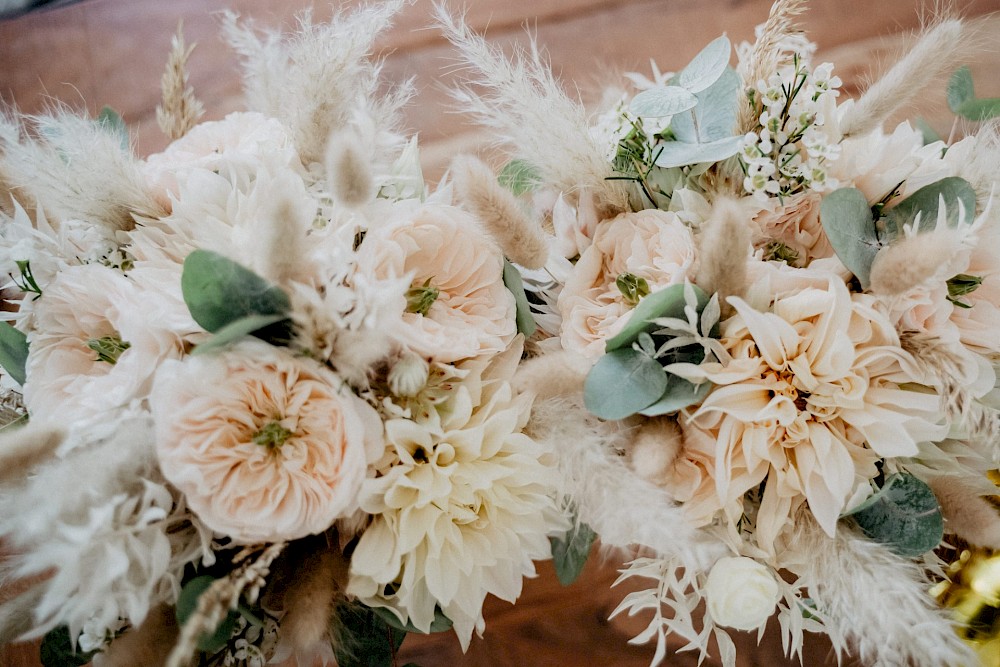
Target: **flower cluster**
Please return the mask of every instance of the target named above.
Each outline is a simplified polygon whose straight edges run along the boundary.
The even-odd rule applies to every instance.
[[[400,5],[399,1],[364,7],[317,26],[304,17],[298,35],[263,37],[228,16],[226,34],[246,61],[249,110],[198,124],[190,91],[166,91],[159,115],[170,146],[142,160],[131,154],[122,121],[109,112],[96,122],[66,113],[38,119],[3,117],[0,169],[11,183],[12,216],[0,212],[4,310],[0,342],[6,385],[21,390],[30,425],[5,434],[0,492],[7,506],[0,533],[20,554],[11,565],[19,575],[49,574],[2,613],[4,634],[68,632],[71,646],[116,664],[188,664],[197,652],[207,664],[260,666],[293,655],[335,657],[341,666],[370,664],[354,647],[359,640],[395,652],[394,632],[455,629],[463,646],[484,629],[482,602],[491,594],[514,602],[535,560],[551,557],[549,537],[566,529],[549,446],[525,434],[533,398],[512,383],[523,348],[518,316],[521,282],[508,286],[505,254],[477,210],[453,203],[450,189],[426,190],[415,144],[395,129],[405,91],[376,97],[378,66],[367,58],[372,42]],[[182,81],[187,51],[178,37],[167,72]],[[69,158],[88,146],[87,161]]]

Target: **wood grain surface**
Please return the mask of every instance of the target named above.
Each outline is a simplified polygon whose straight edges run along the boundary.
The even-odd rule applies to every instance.
[[[91,0],[0,22],[0,100],[30,114],[58,102],[95,113],[106,104],[121,112],[131,126],[140,155],[158,151],[167,143],[154,122],[160,77],[173,32],[181,19],[188,42],[198,43],[189,64],[192,86],[207,108],[206,119],[216,119],[243,107],[235,59],[218,35],[219,12],[229,8],[268,27],[291,26],[296,13],[313,4],[304,0]],[[503,49],[526,44],[528,28],[547,51],[553,68],[569,88],[591,100],[623,70],[647,71],[651,57],[666,71],[683,66],[704,44],[725,31],[734,42],[752,38],[754,26],[766,18],[770,0],[467,0],[467,19]],[[407,638],[398,664],[414,662],[424,667],[475,667],[648,666],[654,647],[629,645],[626,640],[646,626],[643,618],[606,620],[629,588],[610,588],[621,562],[594,559],[589,563],[580,581],[565,589],[558,584],[549,564],[539,564],[539,577],[527,581],[517,606],[490,599],[486,606],[487,633],[463,655],[453,634]],[[420,134],[423,163],[432,181],[442,174],[452,156],[461,151],[490,153],[488,136],[450,111],[446,88],[454,78],[455,58],[431,23],[431,0],[414,0],[377,44],[388,80],[398,82],[415,76],[418,92],[407,113],[408,128]],[[834,61],[846,94],[855,94],[906,47],[914,30],[940,3],[936,0],[814,0],[802,23],[819,46],[818,59]],[[977,23],[979,38],[970,45],[969,60],[980,97],[1000,96],[1000,18],[990,15],[1000,9],[1000,0],[960,0],[948,4]],[[777,633],[769,632],[758,647],[755,636],[739,633],[739,667],[780,667],[786,664]],[[906,115],[920,115],[945,136],[952,130],[952,117],[946,108],[943,82],[936,82]],[[35,643],[0,647],[0,667],[34,667],[39,665]],[[805,666],[836,665],[827,643],[809,637]],[[685,652],[667,660],[672,667],[698,665],[697,656]],[[317,2],[313,16],[322,20],[333,12],[329,4]]]

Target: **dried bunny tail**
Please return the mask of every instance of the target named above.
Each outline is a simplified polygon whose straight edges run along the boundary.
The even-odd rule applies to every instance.
[[[281,622],[282,642],[287,641],[295,654],[307,656],[316,651],[318,645],[333,639],[330,635],[338,604],[343,597],[347,582],[349,562],[341,552],[327,546],[325,539],[320,539],[320,548],[301,556],[297,561],[292,580],[284,592],[282,607],[285,613]]]
[[[32,421],[21,427],[6,427],[0,431],[0,483],[24,479],[34,467],[50,458],[65,438],[65,431],[57,426]]]
[[[800,512],[796,519],[792,547],[802,560],[791,568],[802,580],[836,646],[846,642],[857,647],[857,655],[863,664],[878,667],[909,665],[913,667],[970,666],[977,663],[969,648],[960,639],[946,613],[936,607],[928,592],[929,584],[918,564],[895,555],[889,549],[858,534],[841,524],[831,539],[807,512]]]
[[[783,57],[781,45],[788,37],[801,32],[796,20],[806,7],[806,0],[776,0],[773,4],[760,36],[756,41],[746,63],[741,63],[739,69],[742,81],[742,90],[753,89],[759,80],[766,80],[777,71]],[[740,104],[737,121],[738,134],[742,134],[753,130],[757,127],[761,106],[759,102],[755,105]]]
[[[204,112],[203,104],[195,97],[193,89],[188,82],[187,62],[196,45],[185,45],[181,21],[176,33],[171,40],[171,48],[164,73],[161,79],[162,102],[156,109],[156,116],[159,127],[169,139],[174,140],[181,138],[195,125]]]
[[[114,231],[126,231],[135,227],[134,216],[157,219],[167,213],[148,190],[138,162],[131,152],[122,147],[123,138],[100,123],[74,114],[65,109],[57,109],[48,114],[28,118],[35,136],[12,138],[5,131],[0,148],[0,169],[22,200],[33,201],[58,221],[75,219],[87,221]]]
[[[543,182],[564,193],[573,193],[585,189],[592,191],[604,218],[628,210],[628,193],[620,182],[605,180],[612,175],[608,159],[591,135],[587,114],[581,103],[568,97],[555,79],[549,67],[543,62],[536,43],[532,40],[530,52],[520,51],[510,61],[500,50],[472,31],[463,18],[452,15],[440,1],[436,6],[437,23],[449,40],[459,51],[462,61],[472,72],[463,85],[452,92],[464,111],[477,118],[482,125],[497,130],[501,141],[508,143],[512,153],[538,169]]]
[[[271,564],[280,554],[287,544],[283,542],[267,546],[256,559],[244,556],[254,548],[248,547],[233,561],[238,566],[226,576],[216,580],[199,597],[196,609],[181,628],[179,638],[168,656],[165,667],[187,667],[197,651],[197,643],[203,633],[214,631],[229,611],[236,609],[241,599],[246,599],[251,605],[255,602],[269,572]]]
[[[519,367],[513,381],[514,388],[519,393],[533,393],[540,401],[555,398],[564,398],[568,399],[582,395],[585,378],[591,367],[590,361],[577,353],[565,349],[545,354],[525,361]]]
[[[875,257],[871,267],[870,279],[872,293],[889,296],[901,295],[912,289],[932,281],[939,282],[945,280],[940,274],[952,262],[954,257],[965,247],[965,242],[961,234],[949,228],[939,227],[938,229],[906,237],[880,250]]]
[[[942,476],[931,479],[929,483],[939,502],[946,521],[945,527],[947,532],[953,533],[970,544],[991,549],[1000,550],[1000,508],[992,503],[969,484],[961,478],[952,476]]]
[[[225,14],[223,28],[225,37],[243,60],[245,93],[249,108],[277,118],[291,130],[304,163],[322,162],[328,138],[333,131],[343,126],[358,112],[371,116],[382,129],[390,130],[397,124],[399,109],[408,97],[408,93],[386,96],[375,102],[379,70],[369,59],[376,37],[390,25],[393,17],[405,4],[405,0],[391,0],[363,5],[349,14],[338,12],[328,24],[314,25],[308,12],[299,16],[299,26],[295,35],[286,39],[274,32],[267,32],[262,42],[250,22],[246,27],[239,24],[237,15],[231,12]]]
[[[162,604],[152,609],[140,626],[124,633],[113,641],[100,655],[99,667],[133,667],[140,664],[146,667],[158,667],[163,665],[167,656],[179,637],[175,611],[172,606]]]
[[[557,458],[562,480],[561,492],[574,506],[579,520],[592,528],[600,536],[603,546],[631,550],[637,547],[652,550],[660,554],[679,558],[687,567],[699,567],[711,562],[726,548],[688,522],[684,511],[665,491],[635,474],[613,450],[614,441],[622,441],[623,436],[591,415],[579,402],[562,398],[546,400],[536,400],[526,432],[537,440],[549,443]]]
[[[746,260],[751,247],[752,231],[749,224],[750,218],[735,200],[723,198],[716,201],[708,218],[702,227],[699,243],[700,263],[695,283],[709,294],[718,293],[720,302],[723,306],[723,318],[731,309],[726,300],[730,296],[743,296],[747,288]]]
[[[499,183],[491,168],[479,159],[470,155],[459,155],[452,162],[450,171],[454,184],[456,199],[478,218],[501,248],[508,259],[529,269],[541,269],[548,259],[548,243],[539,224],[531,220],[522,208],[516,197]]]
[[[931,81],[952,71],[958,64],[964,42],[965,32],[963,22],[958,19],[941,19],[924,30],[916,43],[905,56],[875,83],[869,87],[856,103],[847,108],[839,122],[843,137],[864,135],[878,128],[897,110],[913,102]]]
[[[968,378],[973,371],[967,368],[971,360],[958,355],[951,346],[939,338],[922,332],[908,330],[900,332],[900,347],[910,353],[923,370],[931,375],[939,385],[938,390],[945,415],[950,421],[956,422],[966,429],[970,440],[994,446],[993,458],[1000,463],[1000,413],[974,399],[968,388]]]
[[[369,155],[357,133],[349,130],[334,130],[327,141],[325,161],[329,190],[338,203],[348,208],[358,208],[370,202],[376,195],[374,177],[371,170]]]
[[[45,590],[44,586],[36,585],[27,591],[0,604],[0,646],[16,641],[23,635],[29,632],[34,626],[33,612],[43,597]]]

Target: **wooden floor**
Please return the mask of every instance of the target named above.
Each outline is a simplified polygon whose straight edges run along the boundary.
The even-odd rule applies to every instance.
[[[133,127],[139,152],[146,155],[166,145],[154,121],[161,73],[171,36],[181,18],[188,41],[199,44],[190,61],[191,82],[212,120],[242,107],[235,60],[218,37],[218,11],[232,8],[266,26],[290,25],[296,12],[312,4],[304,0],[90,0],[0,23],[0,100],[31,113],[58,101],[96,113],[104,104],[119,110]],[[651,57],[665,70],[680,68],[704,44],[725,31],[734,42],[752,38],[753,26],[765,20],[771,0],[453,0],[452,6],[467,5],[469,22],[503,47],[526,43],[526,25],[549,53],[553,67],[569,87],[589,97],[622,70],[646,71]],[[625,642],[646,624],[639,619],[607,621],[607,616],[628,590],[609,588],[619,563],[600,564],[594,561],[576,585],[561,589],[549,566],[542,564],[540,577],[529,582],[517,607],[491,601],[486,605],[487,633],[463,656],[453,635],[408,638],[399,663],[415,662],[424,667],[647,666],[653,648],[630,646]],[[446,89],[454,63],[448,46],[430,25],[431,0],[415,0],[377,45],[385,57],[385,74],[393,82],[416,76],[419,92],[406,117],[412,130],[420,133],[422,158],[430,179],[438,178],[455,152],[487,150],[488,137],[449,111]],[[938,0],[814,0],[802,21],[820,48],[819,59],[835,62],[848,94],[855,93],[905,46],[909,35],[938,4]],[[1000,0],[958,0],[949,4],[980,23],[979,49],[969,54],[979,96],[1000,96],[1000,18],[988,16],[1000,8]],[[743,637],[739,667],[786,665],[776,636],[771,632],[758,649],[753,637]],[[953,121],[944,104],[944,85],[940,83],[928,89],[918,108],[907,111],[924,117],[942,134],[948,135]],[[29,645],[0,648],[0,667],[37,667],[37,648]],[[810,645],[806,666],[834,665],[827,647],[820,642]],[[668,661],[678,667],[697,664],[696,657],[685,654]],[[318,1],[314,14],[318,19],[331,15],[330,5]]]

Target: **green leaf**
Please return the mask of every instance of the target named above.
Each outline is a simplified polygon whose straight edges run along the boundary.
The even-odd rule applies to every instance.
[[[633,98],[630,104],[630,111],[638,117],[659,117],[672,116],[694,108],[699,103],[694,94],[686,89],[679,86],[664,86],[646,90],[639,93]]]
[[[930,231],[935,227],[942,197],[946,208],[949,225],[954,226],[961,222],[971,223],[974,218],[976,209],[976,194],[974,188],[965,180],[959,177],[947,177],[919,189],[893,208],[885,211],[886,220],[886,229],[893,238],[902,233],[903,224],[912,223],[920,212],[922,231]],[[958,202],[962,203],[966,218],[962,221],[958,220],[959,211]]]
[[[176,618],[179,626],[183,626],[197,609],[199,598],[217,579],[207,575],[202,575],[194,578],[185,583],[178,597],[175,610]],[[197,645],[199,650],[209,653],[215,653],[222,649],[233,635],[240,615],[238,611],[230,611],[212,633],[205,633],[200,637]]]
[[[960,108],[967,102],[975,98],[974,85],[970,68],[963,65],[955,71],[949,80],[947,87],[947,99],[949,107],[953,113],[960,114]]]
[[[119,137],[121,143],[122,149],[127,151],[129,148],[130,139],[127,126],[120,114],[109,106],[104,106],[100,111],[97,117],[97,122],[103,129],[111,134]]]
[[[849,513],[864,533],[872,539],[885,545],[899,555],[909,558],[916,557],[938,546],[943,538],[943,519],[938,501],[929,486],[921,480],[909,474],[899,473],[890,476],[881,490]]]
[[[558,538],[554,537],[550,539],[555,570],[559,582],[564,586],[568,586],[575,582],[583,570],[596,537],[596,533],[586,524],[578,522],[574,519],[574,526],[566,534]]]
[[[983,98],[979,99],[970,100],[962,104],[957,113],[964,118],[974,121],[981,121],[1000,116],[1000,98]]]
[[[648,407],[662,396],[667,387],[668,377],[660,364],[647,354],[630,348],[612,350],[600,358],[589,372],[585,382],[584,392],[585,404],[588,410],[600,418],[611,420],[623,419]]]
[[[859,280],[863,288],[867,289],[870,279],[871,264],[883,244],[879,239],[870,206],[862,191],[852,188],[844,188],[835,191],[823,198],[821,205],[821,223],[839,259]]]
[[[79,652],[74,649],[67,626],[59,626],[48,632],[43,638],[40,648],[39,658],[43,667],[80,667],[91,662],[97,651],[85,652]]]
[[[671,141],[660,144],[655,148],[658,152],[655,162],[657,166],[664,168],[677,167],[702,163],[715,163],[726,159],[736,154],[742,145],[743,137],[737,136],[731,136],[726,138],[706,143],[688,143],[677,141]]]
[[[429,633],[424,633],[410,622],[403,624],[395,614],[388,609],[380,607],[374,607],[370,609],[383,621],[391,627],[397,630],[408,633],[425,634],[432,634],[446,631],[453,626],[453,622],[444,613],[439,607],[435,607],[435,615],[430,627]]]
[[[642,415],[651,417],[673,413],[690,406],[700,403],[708,394],[713,386],[711,382],[704,382],[700,384],[695,384],[683,378],[668,373],[668,380],[667,387],[660,399],[648,407],[639,411]]]
[[[737,103],[740,91],[740,78],[732,68],[724,68],[720,78],[709,87],[697,94],[698,104],[690,113],[676,115],[672,120],[670,128],[677,140],[687,143],[708,143],[728,139],[732,136],[736,125]]]
[[[231,322],[220,329],[207,341],[195,347],[192,351],[193,355],[203,354],[221,349],[249,335],[253,335],[269,326],[289,319],[283,315],[276,314],[274,315],[250,315]]]
[[[684,285],[676,284],[650,294],[641,299],[629,318],[628,322],[620,332],[606,342],[606,352],[627,347],[637,340],[640,333],[653,331],[660,327],[650,321],[662,317],[673,317],[680,318],[684,317],[684,309],[686,304],[684,294]],[[698,286],[693,286],[698,300],[698,310],[702,309],[708,302],[708,297]]]
[[[253,315],[282,315],[278,322],[253,333],[258,337],[276,344],[287,342],[291,337],[291,326],[287,316],[290,310],[289,296],[283,291],[248,269],[220,254],[204,250],[195,250],[185,260],[181,280],[183,296],[194,320],[207,331],[214,333],[233,323]]]
[[[25,334],[6,322],[0,322],[0,365],[6,373],[20,385],[24,385],[26,378],[26,363],[28,355],[29,347]]]
[[[506,164],[497,177],[500,184],[512,191],[517,197],[532,191],[538,188],[542,181],[541,177],[537,169],[527,161],[515,159]]]
[[[915,125],[922,135],[924,145],[928,145],[942,140],[942,138],[932,126],[927,121],[922,118],[917,118],[915,121]]]
[[[406,632],[390,626],[372,609],[360,604],[345,604],[340,607],[338,614],[342,627],[341,641],[333,647],[338,667],[393,667],[395,655],[406,636]]]
[[[716,83],[728,66],[731,53],[731,45],[729,39],[724,35],[717,38],[704,47],[678,75],[677,80],[678,85],[693,93],[701,92]]]
[[[527,338],[534,334],[536,326],[525,292],[521,275],[518,269],[505,259],[503,274],[504,284],[514,297],[516,308],[516,321],[517,331]]]

